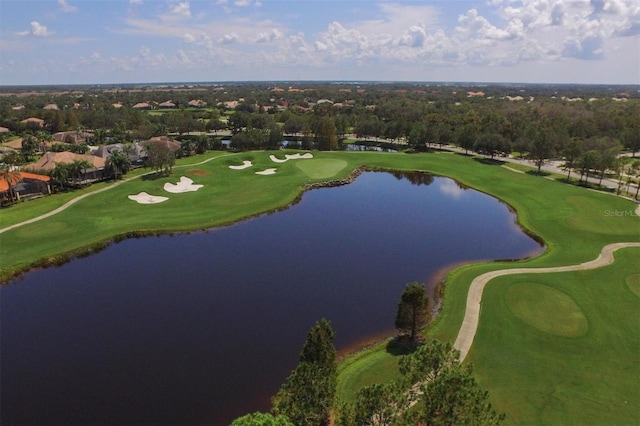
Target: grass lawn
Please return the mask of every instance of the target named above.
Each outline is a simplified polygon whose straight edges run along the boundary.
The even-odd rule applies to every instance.
[[[344,178],[358,165],[401,170],[422,170],[457,179],[461,183],[500,198],[517,211],[520,224],[547,244],[545,254],[526,261],[476,264],[458,267],[448,275],[443,311],[427,332],[429,336],[453,343],[462,320],[468,287],[472,279],[486,271],[516,266],[543,267],[576,264],[594,259],[605,244],[626,241],[640,241],[640,219],[630,213],[637,207],[632,201],[524,173],[519,173],[463,155],[440,153],[414,154],[363,152],[313,152],[314,158],[275,163],[269,160],[270,151],[233,154],[208,153],[204,156],[180,160],[171,176],[158,179],[137,178],[82,200],[56,216],[0,234],[0,278],[5,279],[14,271],[45,259],[132,232],[180,231],[213,227],[283,207],[298,198],[305,183]],[[487,286],[477,335],[468,358],[474,364],[479,382],[490,390],[494,404],[507,414],[508,423],[535,423],[575,424],[606,419],[608,424],[640,423],[640,409],[622,409],[625,397],[630,407],[638,407],[638,331],[640,299],[638,250],[625,249],[616,255],[617,260],[611,267],[589,272],[501,277]],[[351,398],[360,386],[396,376],[397,357],[381,346],[349,359],[341,366],[338,391],[341,397]],[[1,227],[33,217],[63,204],[66,195],[35,200],[1,211]],[[205,186],[195,193],[169,194],[162,189],[165,182],[175,182],[184,175]],[[162,204],[140,205],[126,198],[141,191],[170,197]],[[239,165],[248,159],[254,166],[243,170],[230,170],[228,165]],[[276,175],[258,176],[254,172],[276,167]],[[530,305],[523,298],[541,299]],[[615,216],[609,212],[629,212]],[[275,153],[281,159],[284,152]]]

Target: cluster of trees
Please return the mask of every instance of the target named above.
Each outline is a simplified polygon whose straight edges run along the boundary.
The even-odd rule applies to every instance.
[[[611,100],[611,89],[595,87],[571,87],[559,88],[536,86],[514,88],[499,86],[483,88],[488,97],[466,98],[466,87],[417,85],[386,85],[346,86],[310,84],[298,91],[274,92],[271,85],[250,84],[202,88],[136,88],[132,90],[86,90],[13,98],[9,96],[0,98],[0,125],[23,137],[22,164],[31,161],[38,148],[51,141],[53,131],[71,130],[88,137],[88,144],[126,143],[176,133],[184,146],[175,156],[184,156],[212,149],[227,149],[211,134],[225,129],[232,150],[278,149],[285,139],[302,149],[341,150],[343,138],[352,134],[359,138],[400,142],[410,150],[423,151],[434,145],[451,144],[492,157],[515,152],[532,161],[539,169],[548,159],[564,159],[569,178],[574,169],[582,179],[595,172],[602,178],[610,171],[626,176],[628,183],[638,167],[617,158],[621,150],[626,149],[634,153],[640,149],[640,101],[625,94],[625,102]],[[142,99],[173,99],[180,108],[160,111],[140,111],[131,107]],[[516,90],[531,97],[529,101],[511,101],[503,96]],[[36,124],[21,124],[20,120],[33,116],[42,117],[46,124],[43,130]],[[199,98],[208,102],[205,108],[187,108],[187,99]],[[582,94],[586,100],[572,103],[560,94],[561,89],[568,95]],[[57,144],[53,149],[86,150],[85,146]],[[50,102],[56,102],[63,109],[54,111],[37,109]],[[240,100],[234,110],[226,110],[223,101]],[[184,134],[194,131],[209,133],[194,139]],[[11,106],[18,100],[26,105],[23,110],[13,110]],[[335,102],[315,103],[321,96]],[[597,96],[598,100],[587,101],[585,96]],[[113,108],[115,101],[123,104],[120,108]],[[15,164],[17,158],[8,158]]]
[[[308,333],[299,357],[299,363],[286,380],[272,401],[271,413],[253,413],[234,420],[231,426],[318,426],[330,424],[332,420],[336,426],[393,425],[421,424],[438,425],[464,424],[495,425],[505,418],[496,412],[488,401],[488,392],[480,388],[473,376],[472,366],[459,363],[459,352],[450,345],[434,340],[423,345],[418,332],[430,319],[427,296],[424,285],[414,282],[406,285],[399,301],[395,324],[410,351],[409,355],[401,357],[399,363],[400,379],[391,382],[374,384],[360,389],[353,401],[339,401],[336,397],[337,372],[336,351],[333,341],[335,336],[330,321],[323,319],[317,322]]]

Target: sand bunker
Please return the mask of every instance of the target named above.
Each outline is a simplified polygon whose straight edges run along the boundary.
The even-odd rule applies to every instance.
[[[285,159],[280,159],[274,156],[275,155],[270,155],[269,158],[274,162],[279,163],[283,163],[289,160],[298,159],[308,159],[313,158],[313,155],[310,153],[301,154],[297,153],[298,154],[289,154],[285,155]]]
[[[253,165],[251,161],[245,160],[242,165],[234,166],[236,165],[230,165],[229,168],[235,170],[241,170],[252,166]]]
[[[164,190],[171,193],[180,193],[196,191],[204,185],[194,185],[192,179],[182,176],[177,184],[165,183]]]
[[[155,204],[163,202],[169,199],[168,197],[158,196],[154,196],[149,194],[145,192],[141,192],[136,195],[129,195],[128,198],[140,204]]]
[[[265,170],[257,172],[254,174],[263,175],[271,175],[275,174],[277,169],[275,168],[270,168]]]

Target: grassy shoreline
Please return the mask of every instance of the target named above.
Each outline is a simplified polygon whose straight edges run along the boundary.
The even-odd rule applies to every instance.
[[[472,279],[484,272],[517,266],[544,267],[568,265],[592,260],[606,244],[625,241],[640,241],[639,217],[632,215],[609,217],[606,211],[635,211],[635,204],[628,200],[489,164],[464,155],[435,153],[413,154],[358,152],[314,152],[314,159],[274,164],[267,156],[273,154],[281,157],[283,152],[249,152],[223,155],[216,153],[179,160],[171,177],[152,180],[139,177],[78,202],[56,216],[0,234],[0,282],[42,261],[55,260],[64,252],[71,257],[91,252],[87,247],[101,247],[117,238],[158,233],[185,232],[227,225],[241,220],[286,208],[304,195],[306,189],[332,181],[348,180],[352,173],[362,167],[387,170],[422,171],[455,179],[464,185],[500,199],[517,213],[517,222],[528,233],[543,241],[546,249],[540,256],[519,261],[468,264],[457,267],[448,273],[442,310],[438,318],[426,331],[428,337],[453,342],[463,318],[467,290]],[[502,303],[483,304],[479,332],[469,355],[476,368],[478,378],[490,391],[498,408],[508,413],[507,422],[523,423],[560,418],[570,412],[569,418],[580,422],[579,410],[567,408],[567,404],[553,408],[554,415],[548,418],[533,417],[533,403],[544,399],[536,396],[541,392],[549,392],[549,377],[523,374],[529,379],[523,386],[523,396],[505,396],[504,390],[509,388],[508,375],[499,373],[500,364],[492,363],[503,351],[532,354],[543,364],[562,354],[562,347],[547,355],[528,340],[531,332],[529,324],[510,325],[511,341],[487,325],[499,318],[510,318],[509,307]],[[388,351],[384,343],[345,358],[340,368],[339,395],[349,398],[359,386],[378,380],[394,378],[398,354]],[[144,207],[127,200],[126,195],[144,191],[154,194],[161,193],[164,182],[175,182],[181,174],[189,176],[204,187],[196,193],[172,195],[166,203]],[[0,218],[2,228],[63,204],[55,196],[18,205],[16,211]],[[518,276],[500,278],[501,286],[490,284],[486,292],[496,301],[520,281]],[[638,267],[629,255],[622,255],[608,270],[610,276],[617,276]],[[576,301],[582,280],[600,273],[570,276],[568,291]],[[593,384],[584,385],[584,392],[570,401],[579,405],[597,397]],[[254,167],[243,171],[231,171],[227,166],[253,160]],[[277,175],[258,177],[253,173],[269,167],[278,167]],[[583,310],[588,321],[605,326],[588,308]],[[625,348],[625,360],[640,356],[640,349]],[[535,282],[545,285],[556,278],[539,276]],[[618,333],[624,326],[617,321],[607,326]],[[316,162],[306,172],[300,165],[302,161]],[[627,340],[635,328],[623,333]],[[518,364],[526,372],[535,368]],[[637,380],[635,375],[625,380]]]

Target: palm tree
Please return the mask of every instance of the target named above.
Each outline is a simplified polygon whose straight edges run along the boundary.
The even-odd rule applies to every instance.
[[[89,162],[85,160],[76,160],[72,163],[67,165],[69,173],[74,180],[76,185],[80,186],[81,184],[80,178],[83,171],[92,166]]]
[[[55,168],[49,171],[49,175],[55,183],[57,183],[62,190],[69,177],[70,173],[70,169],[69,164],[61,163],[57,163]]]
[[[107,165],[113,172],[115,178],[117,181],[119,174],[124,175],[130,169],[131,165],[130,159],[127,154],[122,151],[118,150],[111,151],[111,153],[107,161]]]
[[[10,200],[13,205],[15,198],[15,191],[14,187],[22,178],[20,172],[13,171],[10,165],[6,164],[2,164],[0,172],[0,177],[6,182],[8,187],[7,192]]]

